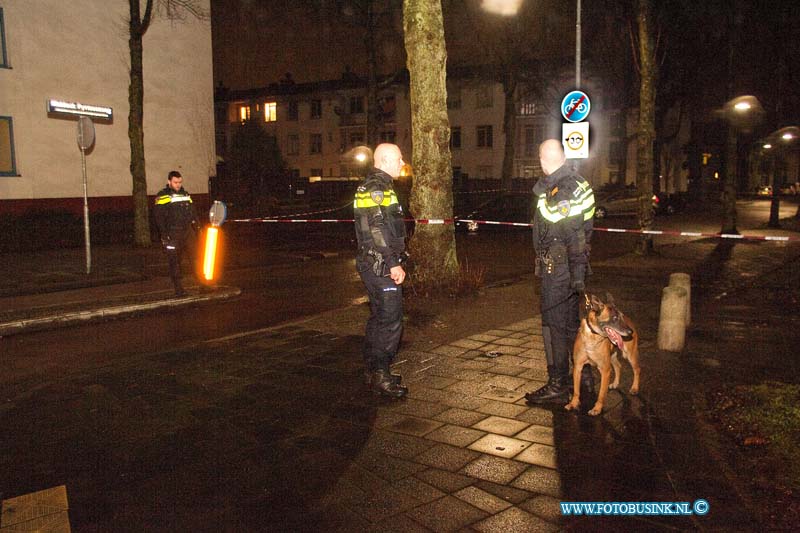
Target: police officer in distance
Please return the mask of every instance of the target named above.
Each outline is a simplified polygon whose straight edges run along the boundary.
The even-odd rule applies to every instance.
[[[593,227],[594,199],[592,188],[566,160],[563,147],[558,140],[550,139],[541,143],[539,151],[541,166],[545,176],[536,183],[533,189],[536,205],[533,221],[533,242],[536,253],[535,274],[541,277],[541,294],[542,332],[549,380],[546,385],[525,395],[528,403],[565,402],[569,400],[570,368],[573,344],[579,328],[579,294],[584,291],[590,248],[589,243]],[[587,397],[593,393],[593,378],[589,364],[583,367],[581,379],[582,392],[586,388]]]
[[[356,267],[368,293],[370,308],[370,316],[367,322],[363,350],[365,369],[365,381],[376,394],[402,399],[407,393],[407,388],[401,385],[401,376],[390,372],[390,366],[396,356],[402,334],[403,301],[402,286],[406,274],[402,265],[406,258],[405,245],[406,232],[403,211],[392,185],[392,180],[398,177],[404,164],[399,146],[386,143],[377,146],[374,152],[374,167],[357,189],[354,201],[354,218],[358,249]]]
[[[189,252],[190,259],[194,262],[196,258],[196,235],[201,227],[195,207],[189,194],[183,187],[183,179],[180,172],[174,170],[169,172],[167,185],[156,195],[155,202],[154,215],[159,231],[163,248],[167,255],[169,266],[169,272],[178,298],[187,295],[182,285],[181,259],[185,251]]]

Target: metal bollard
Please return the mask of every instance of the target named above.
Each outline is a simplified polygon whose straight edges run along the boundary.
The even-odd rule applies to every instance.
[[[674,287],[681,287],[685,289],[687,293],[685,317],[686,323],[685,321],[686,328],[691,324],[691,288],[690,275],[686,273],[672,273],[669,278],[669,286]]]
[[[662,298],[660,310],[660,315],[658,335],[658,348],[662,350],[678,352],[683,349],[685,342],[685,337],[686,321],[685,317],[687,292],[683,287],[665,287],[662,291]]]

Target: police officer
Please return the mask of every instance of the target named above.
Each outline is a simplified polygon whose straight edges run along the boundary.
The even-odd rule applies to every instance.
[[[181,260],[183,253],[188,249],[191,259],[195,261],[196,243],[196,234],[200,229],[200,224],[190,194],[182,187],[183,179],[180,172],[174,170],[169,172],[167,185],[156,195],[155,202],[154,215],[160,234],[162,245],[168,257],[169,271],[177,297],[185,296],[186,293],[182,285]]]
[[[358,248],[356,268],[367,290],[370,306],[370,316],[367,322],[363,350],[365,366],[365,381],[375,393],[395,398],[403,398],[407,393],[407,387],[400,385],[402,377],[390,372],[390,366],[396,356],[402,333],[403,300],[402,295],[402,284],[406,275],[402,264],[406,258],[405,247],[406,234],[403,211],[392,185],[393,178],[397,178],[404,164],[399,147],[393,144],[379,144],[374,151],[374,167],[357,189],[354,201],[354,217]]]
[[[546,385],[525,395],[529,404],[567,401],[569,396],[571,352],[579,326],[579,293],[584,292],[589,253],[589,243],[593,226],[594,196],[590,186],[566,160],[562,145],[558,140],[550,139],[541,143],[539,151],[541,166],[545,176],[536,183],[533,189],[536,205],[533,221],[533,238],[536,255],[535,274],[541,277],[541,292],[542,332],[549,379]],[[582,372],[581,386],[590,396],[593,392],[593,381],[590,366],[586,365]]]

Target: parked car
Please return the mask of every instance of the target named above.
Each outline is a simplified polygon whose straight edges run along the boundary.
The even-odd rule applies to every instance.
[[[481,224],[472,221],[489,221],[522,223],[527,224],[531,222],[532,214],[531,208],[532,198],[531,193],[506,193],[482,203],[476,208],[466,214],[458,216],[459,220],[456,229],[460,231],[466,230],[470,233],[475,233],[479,231],[508,229],[514,227],[509,225]]]
[[[681,211],[686,208],[687,202],[685,193],[673,193],[671,194],[660,192],[652,196],[654,212],[658,215],[671,215]]]
[[[772,187],[768,185],[760,187],[757,191],[757,195],[760,196],[772,196]]]
[[[595,211],[594,215],[595,219],[602,219],[608,216],[627,215],[638,213],[638,189],[634,186],[628,186],[611,190],[604,190],[600,189],[595,191]]]

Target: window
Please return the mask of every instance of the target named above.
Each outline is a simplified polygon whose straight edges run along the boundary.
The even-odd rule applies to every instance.
[[[318,99],[314,99],[316,100],[311,100],[310,105],[310,119],[317,119],[321,118],[322,114],[322,101]]]
[[[492,166],[487,166],[489,165],[483,166],[483,165],[478,167],[478,177],[482,179],[491,179],[493,173]]]
[[[525,135],[524,153],[525,157],[532,157],[536,155],[536,138],[535,131],[533,127],[526,127],[524,135]]]
[[[394,144],[396,140],[396,132],[394,131],[381,131],[380,134],[380,138],[381,142],[391,143]]]
[[[378,104],[378,111],[379,119],[385,122],[395,120],[396,104],[396,100],[394,94],[391,95],[387,95],[379,99]]]
[[[625,119],[624,114],[620,112],[621,113],[613,113],[610,118],[611,135],[619,137],[625,136],[626,131],[625,124]]]
[[[240,122],[244,122],[250,119],[250,107],[247,105],[240,105],[238,108],[238,114],[239,120]]]
[[[17,176],[15,164],[13,129],[12,118],[8,117],[0,116],[0,176]]]
[[[447,105],[447,109],[461,109],[461,93],[460,89],[454,89],[452,90],[448,90],[446,103]]]
[[[620,141],[612,141],[609,145],[609,159],[608,163],[611,165],[620,165],[623,159],[622,144]]]
[[[349,100],[349,110],[350,114],[364,113],[364,100],[362,96],[352,96]]]
[[[450,136],[450,149],[461,149],[461,127],[451,127]]]
[[[356,146],[364,144],[365,137],[363,132],[350,132],[349,137],[349,146]]]
[[[300,151],[300,144],[299,135],[295,134],[290,134],[287,138],[287,155],[299,155]]]
[[[531,116],[535,115],[535,111],[536,105],[532,102],[522,102],[520,105],[519,114],[523,116]]]
[[[310,176],[313,177],[322,177],[323,173],[322,168],[311,168],[310,171]]]
[[[264,118],[265,122],[272,122],[276,121],[277,102],[265,102],[264,105]]]
[[[294,101],[288,103],[287,114],[287,120],[292,121],[297,121],[299,117],[298,103]]]
[[[309,152],[312,154],[322,154],[322,134],[311,134],[310,139]]]
[[[492,85],[481,85],[476,90],[476,108],[491,108],[493,104],[492,97]]]
[[[0,6],[0,68],[8,68],[9,66],[7,55],[5,39],[5,35],[3,14],[3,10]]]
[[[477,126],[476,130],[477,136],[477,147],[482,148],[490,148],[493,146],[492,129],[492,125],[484,125],[480,126]]]

